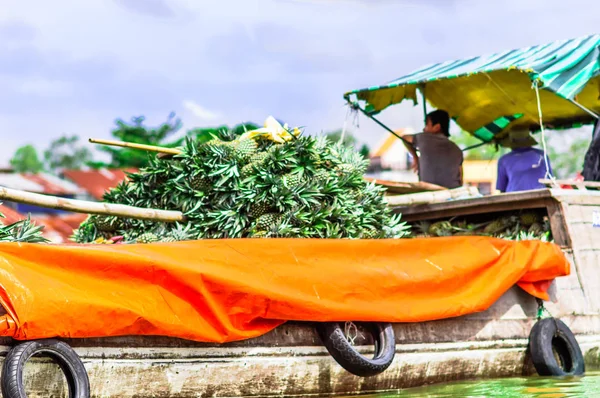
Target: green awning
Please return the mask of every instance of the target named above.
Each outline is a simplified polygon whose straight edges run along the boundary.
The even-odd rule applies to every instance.
[[[424,90],[427,100],[433,107],[446,110],[460,127],[472,133],[508,115],[523,115],[512,120],[511,126],[539,126],[536,95],[531,82],[538,81],[540,92],[544,124],[550,127],[563,127],[570,123],[577,124],[593,122],[594,118],[568,100],[573,100],[596,113],[600,113],[600,34],[581,38],[562,41],[462,60],[443,62],[427,66],[384,85],[355,90],[344,95],[348,99],[354,94],[357,100],[366,102],[364,109],[372,114],[376,114],[390,106],[408,99],[417,104],[417,89]]]

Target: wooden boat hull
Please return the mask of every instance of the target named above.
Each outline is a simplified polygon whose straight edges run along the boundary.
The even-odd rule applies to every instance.
[[[528,335],[536,320],[537,306],[535,299],[515,286],[486,311],[457,318],[420,323],[394,324],[397,344],[395,362],[384,372],[374,377],[362,378],[349,373],[336,363],[323,346],[312,323],[289,322],[258,338],[227,344],[206,344],[171,338],[130,336],[115,338],[81,339],[66,340],[81,357],[88,373],[93,397],[180,397],[325,396],[375,393],[455,380],[533,375],[535,371],[527,354]],[[546,306],[550,312],[565,322],[577,337],[585,357],[588,371],[599,367],[600,316],[585,314],[581,291],[577,290],[577,275],[571,275],[556,281],[555,294],[560,302]],[[26,380],[31,396],[47,396],[49,386],[57,387],[64,384],[61,373],[46,360],[31,360]],[[12,343],[7,338],[1,348],[4,354]],[[370,347],[361,347],[362,353],[370,353]]]
[[[396,339],[396,356],[391,366],[384,372],[374,377],[362,378],[351,374],[338,365],[323,346],[312,324],[289,322],[258,338],[226,344],[208,344],[161,337],[129,337],[66,340],[81,357],[88,372],[93,397],[143,397],[326,396],[374,393],[456,380],[532,375],[535,371],[527,352],[528,336],[535,322],[538,308],[534,298],[515,286],[505,293],[486,311],[455,318],[419,323],[394,324]],[[545,304],[552,316],[562,320],[574,333],[583,352],[588,372],[600,368],[600,275],[597,271],[600,236],[600,228],[593,226],[593,212],[600,211],[600,194],[587,197],[570,194],[562,197],[543,191],[488,202],[478,199],[463,203],[441,204],[425,206],[422,213],[406,212],[411,219],[480,212],[504,211],[508,208],[546,208],[551,216],[553,235],[572,265],[570,275],[556,279],[549,292],[554,301]],[[30,396],[48,397],[48,389],[63,385],[61,373],[42,359],[31,362],[26,379]],[[8,338],[1,341],[3,356],[13,342]]]

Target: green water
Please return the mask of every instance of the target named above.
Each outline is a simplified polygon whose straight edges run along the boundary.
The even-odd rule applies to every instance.
[[[591,372],[582,377],[556,378],[529,377],[525,378],[511,378],[458,382],[400,390],[400,392],[370,395],[364,397],[379,398],[416,397],[430,398],[453,397],[484,398],[493,397],[553,398],[564,397],[600,397],[600,372]]]

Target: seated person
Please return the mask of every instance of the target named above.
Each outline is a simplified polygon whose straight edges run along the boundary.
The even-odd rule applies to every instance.
[[[450,189],[462,186],[463,182],[462,166],[463,160],[463,155],[461,150],[456,144],[449,140],[449,125],[450,119],[448,113],[442,110],[437,110],[428,114],[426,118],[426,124],[422,133],[411,135],[404,135],[403,138],[412,144],[420,152],[420,156],[417,155],[413,148],[405,144],[413,157],[413,167],[418,173],[420,181],[431,183]]]
[[[550,161],[547,156],[546,159],[548,166],[547,171],[543,151],[532,147],[538,143],[531,135],[527,128],[517,128],[509,132],[505,145],[511,148],[511,152],[504,155],[499,159],[498,163],[497,180],[496,189],[502,192],[512,192],[539,189],[546,187],[538,181],[546,177],[546,170],[551,177],[552,169],[550,165]]]

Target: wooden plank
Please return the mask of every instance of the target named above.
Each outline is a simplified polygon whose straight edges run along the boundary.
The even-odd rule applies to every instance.
[[[593,217],[595,212],[600,212],[600,205],[573,204],[568,204],[567,222],[571,224],[576,223],[593,223]]]
[[[552,199],[551,191],[546,189],[503,194],[474,198],[462,199],[438,203],[413,205],[411,206],[392,206],[393,212],[402,214],[402,218],[406,221],[413,221],[451,217],[457,215],[470,215],[491,212],[506,211],[522,209],[541,208],[546,208],[547,204],[546,199]]]
[[[377,179],[369,177],[363,177],[368,182],[373,182],[378,185],[384,186],[386,189],[386,193],[399,194],[417,193],[421,192],[449,190],[446,188],[438,185],[425,182],[406,182],[385,180]]]
[[[577,188],[581,190],[588,190],[589,187],[595,190],[600,189],[600,182],[590,181],[566,180],[559,180],[541,179],[537,180],[542,184],[546,185],[548,187],[555,187],[559,186],[564,185]]]
[[[561,189],[552,189],[551,192],[552,197],[553,197],[560,201],[560,202],[573,204],[592,205],[600,205],[600,192],[594,191],[567,190]]]
[[[598,301],[598,292],[600,289],[600,274],[598,271],[598,266],[600,259],[600,252],[596,251],[589,251],[581,250],[584,246],[582,245],[573,250],[577,263],[577,273],[587,299],[592,311],[600,311],[600,304]],[[574,238],[573,236],[574,241],[578,241]]]
[[[570,223],[569,227],[571,234],[571,239],[577,242],[576,246],[578,251],[598,251],[600,254],[600,228],[596,227],[593,227],[591,222],[589,223]]]
[[[567,205],[559,202],[554,199],[545,199],[546,207],[553,239],[554,239],[555,243],[562,247],[572,247],[572,240],[567,227],[566,210]]]
[[[109,215],[128,218],[168,222],[186,221],[186,218],[182,212],[176,211],[143,208],[119,204],[115,204],[71,199],[48,195],[38,194],[4,187],[0,187],[0,199],[3,199],[15,202],[39,206],[52,209],[57,209],[90,214]]]
[[[409,206],[407,205],[425,204],[445,202],[451,199],[463,197],[473,197],[480,196],[477,187],[461,187],[454,189],[448,189],[441,191],[420,192],[411,194],[386,196],[387,204],[393,206],[402,205]]]

